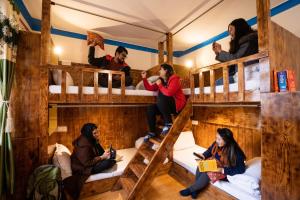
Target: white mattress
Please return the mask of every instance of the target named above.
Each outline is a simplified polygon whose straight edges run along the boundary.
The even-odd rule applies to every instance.
[[[137,90],[125,89],[125,95],[147,96],[157,96],[157,92],[145,90]],[[61,86],[59,85],[50,85],[49,88],[49,93],[56,94],[60,94],[61,92]],[[78,94],[78,86],[68,86],[67,89],[66,93],[69,94]],[[85,86],[87,87],[83,87],[83,94],[94,94],[94,87],[89,87]],[[99,87],[98,89],[98,93],[101,94],[107,94],[108,92],[108,88]],[[121,95],[121,89],[117,88],[112,88],[112,94]]]
[[[134,156],[137,150],[136,148],[129,148],[127,149],[117,150],[117,154],[124,157],[123,158],[122,161],[116,163],[116,165],[112,168],[104,171],[104,172],[92,175],[86,180],[86,182],[90,182],[103,179],[110,178],[116,176],[120,176],[124,171],[130,161]]]
[[[173,154],[173,161],[186,169],[190,172],[195,175],[197,167],[197,163],[195,159],[196,158],[193,154],[193,152],[199,153],[203,153],[206,149],[197,145],[195,145],[195,146],[181,150],[174,151]],[[229,194],[241,200],[257,200],[262,198],[260,196],[256,197],[249,194],[237,188],[230,183],[225,181],[218,181],[213,184],[213,185],[224,191]]]
[[[252,91],[259,90],[260,88],[260,81],[255,79],[247,81],[246,80],[245,89],[247,91]],[[238,83],[231,83],[233,84],[229,84],[229,92],[238,92]],[[219,85],[215,87],[216,94],[217,93],[223,93],[223,85]],[[191,94],[191,89],[189,88],[185,88],[187,89],[183,89],[184,93],[184,94],[189,95]],[[209,87],[204,87],[204,94],[210,94],[210,87],[208,86]],[[195,87],[195,94],[200,94],[200,90],[198,86],[196,89]]]

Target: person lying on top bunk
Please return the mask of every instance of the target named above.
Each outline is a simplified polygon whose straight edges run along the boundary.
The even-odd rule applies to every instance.
[[[90,175],[100,173],[114,166],[116,162],[114,158],[113,159],[109,151],[105,151],[102,147],[99,142],[99,138],[100,136],[99,131],[96,125],[92,123],[88,123],[83,126],[81,130],[81,134],[78,138],[73,141],[74,148],[71,157],[71,163],[72,175],[64,180],[64,187],[66,192],[74,199],[78,199],[80,194],[81,189],[83,185]]]
[[[221,62],[224,62],[236,59],[258,53],[258,38],[257,31],[253,30],[248,24],[245,19],[241,18],[233,20],[229,25],[228,30],[229,34],[231,38],[229,52],[224,51],[219,43],[215,42],[213,43],[212,48],[216,55],[215,59]],[[235,75],[237,71],[237,65],[233,65],[229,67],[229,83],[235,83]],[[216,80],[216,85],[223,85],[223,78],[219,78],[221,79]]]
[[[208,185],[210,181],[215,182],[219,180],[227,181],[226,175],[232,175],[244,173],[246,169],[244,160],[245,161],[246,157],[244,153],[235,140],[232,133],[230,129],[224,128],[217,129],[216,140],[203,154],[196,154],[204,160],[207,159],[216,159],[218,167],[218,172],[200,172],[197,166],[196,177],[195,182],[189,187],[185,189],[180,191],[181,196],[187,196],[191,195],[193,199],[196,198],[200,191]]]
[[[151,138],[156,136],[155,129],[156,131],[156,115],[162,115],[164,122],[164,126],[161,133],[163,136],[167,134],[172,125],[172,119],[171,114],[178,114],[184,107],[186,103],[186,99],[183,93],[180,81],[180,77],[175,74],[173,69],[171,65],[166,64],[162,64],[159,72],[160,74],[160,78],[153,85],[148,82],[146,72],[144,71],[141,73],[144,85],[147,90],[154,91],[158,91],[157,103],[149,106],[147,110],[147,116],[149,131],[147,135],[145,136],[144,140],[147,141]]]
[[[104,56],[99,58],[95,58],[95,47],[96,43],[94,41],[90,46],[89,50],[88,59],[89,64],[96,66],[100,68],[110,70],[123,71],[125,74],[125,86],[129,89],[133,89],[132,82],[133,80],[130,74],[130,68],[125,61],[126,58],[128,54],[128,52],[126,48],[122,46],[117,47],[116,51],[115,52],[115,56],[113,57],[109,55]],[[108,75],[106,74],[99,74],[99,76],[98,81],[100,86],[104,87],[108,87]],[[113,75],[112,78],[112,87],[115,88],[120,88],[121,86],[121,76],[119,75]]]

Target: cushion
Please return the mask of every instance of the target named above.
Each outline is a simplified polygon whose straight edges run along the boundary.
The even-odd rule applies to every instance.
[[[141,81],[136,85],[136,89],[139,90],[145,90],[144,83],[143,85],[143,80]],[[147,78],[148,82],[153,83],[160,77],[156,75],[154,76],[150,76],[152,77]]]
[[[233,176],[226,175],[229,182],[241,188],[241,189],[246,188],[247,188],[251,191],[252,190],[258,190],[260,187],[260,180],[254,177],[250,176],[246,174],[237,174]]]
[[[61,144],[56,144],[56,150],[55,152],[52,160],[54,165],[60,168],[61,170],[61,175],[62,179],[64,179],[72,175],[71,165],[71,161],[70,157],[71,153],[67,147]]]
[[[177,150],[181,150],[195,146],[195,142],[194,137],[192,131],[187,131],[185,132],[181,132],[181,133],[176,142],[174,146],[174,147],[175,152]]]
[[[62,81],[62,70],[59,70],[55,69],[51,71],[54,83],[57,85],[61,85]],[[69,72],[66,72],[66,85],[69,86],[73,86],[74,84],[73,80]]]
[[[250,160],[246,162],[246,170],[244,174],[251,176],[259,180],[261,179],[261,157],[254,157],[256,158],[250,159]]]

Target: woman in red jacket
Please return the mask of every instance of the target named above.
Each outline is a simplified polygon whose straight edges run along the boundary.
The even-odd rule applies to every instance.
[[[144,85],[147,90],[154,91],[158,91],[157,103],[152,105],[148,107],[147,113],[147,117],[148,121],[149,131],[147,136],[145,136],[145,141],[147,141],[151,138],[156,136],[155,132],[156,126],[156,115],[162,115],[164,120],[164,124],[165,124],[161,133],[163,135],[167,134],[172,125],[172,121],[171,114],[178,114],[184,107],[186,103],[186,99],[181,87],[180,81],[180,77],[174,74],[174,71],[171,65],[166,64],[162,64],[160,70],[160,78],[153,84],[149,83],[146,77],[146,71],[142,72],[142,76]]]

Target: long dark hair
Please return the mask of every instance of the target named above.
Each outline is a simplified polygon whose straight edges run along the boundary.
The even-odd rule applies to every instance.
[[[218,128],[217,131],[218,133],[224,141],[225,143],[224,148],[223,146],[222,151],[225,157],[227,155],[225,163],[227,163],[229,167],[232,167],[236,165],[237,155],[238,153],[242,155],[245,160],[246,158],[246,157],[244,153],[240,147],[235,140],[233,136],[233,134],[231,130],[227,128]]]
[[[91,123],[86,123],[86,125],[85,123],[81,129],[81,135],[82,135],[88,139],[92,144],[95,144],[97,142],[93,135],[93,131],[98,128],[97,127],[95,124]]]
[[[166,80],[168,83],[168,79],[174,74],[174,70],[172,66],[168,64],[164,63],[165,64],[161,64],[161,68],[163,68],[166,72],[167,70],[166,75]]]
[[[100,146],[99,141],[97,141],[93,135],[93,131],[98,128],[97,127],[95,124],[91,123],[86,123],[86,125],[85,123],[81,129],[81,134],[89,140],[90,142],[94,147],[96,151],[98,156],[100,156],[105,152],[101,145]]]
[[[239,41],[241,38],[242,37],[250,33],[254,32],[254,30],[248,24],[245,19],[241,18],[240,18],[233,20],[228,26],[228,30],[230,25],[231,25],[235,27],[235,36],[230,42],[230,46],[229,53],[233,54],[236,53],[240,46],[239,45]]]

